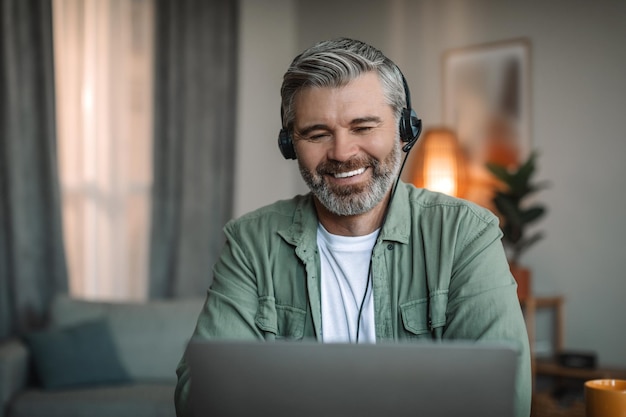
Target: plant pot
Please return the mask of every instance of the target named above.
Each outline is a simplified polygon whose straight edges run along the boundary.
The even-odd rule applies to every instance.
[[[531,271],[527,268],[521,266],[517,264],[510,264],[510,269],[513,276],[518,285],[517,290],[518,297],[521,302],[528,298],[531,294]]]

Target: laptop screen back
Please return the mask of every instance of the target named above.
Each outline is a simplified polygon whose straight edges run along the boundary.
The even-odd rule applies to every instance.
[[[312,342],[280,342],[272,343],[192,340],[188,346],[187,357],[191,375],[190,404],[195,416],[325,416],[359,417],[368,416],[411,416],[446,417],[467,415],[505,417],[513,415],[514,384],[517,352],[509,346],[490,344],[446,343],[392,344],[323,344]]]

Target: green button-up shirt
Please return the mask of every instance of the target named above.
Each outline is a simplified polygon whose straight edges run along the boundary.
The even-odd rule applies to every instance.
[[[471,203],[400,183],[393,198],[386,221],[373,250],[372,271],[376,340],[410,341],[419,339],[502,341],[513,343],[519,350],[517,381],[516,416],[526,417],[530,415],[531,379],[529,344],[525,324],[516,292],[516,284],[510,273],[501,243],[501,234],[497,217],[487,210]],[[310,194],[272,204],[230,222],[224,228],[227,242],[214,268],[214,278],[193,337],[266,340],[289,339],[321,339],[322,328],[320,287],[321,269],[316,237],[318,221],[312,198]],[[178,416],[185,415],[189,386],[189,371],[183,357],[177,370],[176,405]]]

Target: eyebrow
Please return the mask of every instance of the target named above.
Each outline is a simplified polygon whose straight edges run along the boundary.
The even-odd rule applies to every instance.
[[[327,130],[329,129],[327,125],[321,124],[315,124],[296,131],[297,136],[306,136],[310,133],[317,130]]]
[[[373,123],[380,124],[383,120],[377,116],[366,116],[362,117],[356,118],[350,121],[350,126],[358,125],[364,123],[375,122]],[[322,124],[313,124],[315,125],[308,126],[295,132],[300,136],[305,136],[312,132],[316,130],[329,130],[328,125]]]

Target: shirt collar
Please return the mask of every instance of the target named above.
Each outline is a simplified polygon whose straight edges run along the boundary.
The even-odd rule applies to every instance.
[[[381,240],[387,240],[396,241],[400,243],[408,243],[409,239],[411,219],[410,220],[409,190],[411,186],[401,181],[400,180],[390,200],[390,206],[387,214],[386,219],[381,231]]]
[[[304,242],[312,242],[316,245],[317,228],[318,220],[316,211],[314,205],[312,194],[310,193],[303,196],[299,196],[297,200],[292,224],[287,228],[277,232],[287,243],[295,246],[299,246]]]

